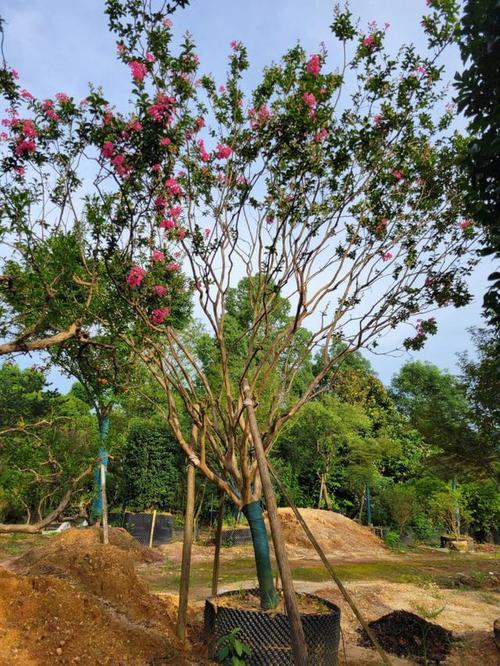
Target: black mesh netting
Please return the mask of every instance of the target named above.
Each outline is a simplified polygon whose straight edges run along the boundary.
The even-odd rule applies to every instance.
[[[205,634],[209,643],[209,655],[213,657],[218,639],[225,635],[236,627],[240,628],[239,638],[252,649],[252,656],[246,659],[248,666],[277,666],[293,664],[288,617],[285,614],[218,606],[216,598],[206,600],[204,615]],[[310,613],[301,615],[311,666],[336,666],[340,631],[340,609],[332,603],[314,596],[304,594],[303,596],[320,601],[330,611],[325,613]],[[258,596],[258,588],[245,592]],[[220,596],[238,595],[239,591],[226,593]]]

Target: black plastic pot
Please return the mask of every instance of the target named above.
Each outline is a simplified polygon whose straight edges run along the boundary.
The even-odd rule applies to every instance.
[[[216,649],[217,641],[236,627],[240,628],[239,638],[251,648],[253,654],[245,661],[250,666],[287,666],[293,664],[288,616],[282,613],[273,613],[255,610],[247,610],[219,605],[218,598],[240,594],[239,590],[222,594],[206,600],[204,614],[204,629],[209,649],[209,656],[213,659]],[[335,666],[337,663],[340,632],[340,609],[334,604],[313,595],[299,595],[318,600],[330,611],[325,613],[306,613],[301,615],[309,656],[309,665],[314,666]],[[244,591],[258,597],[258,589]]]
[[[126,512],[124,518],[124,528],[141,543],[145,545],[149,544],[150,535],[153,513],[134,513]],[[176,533],[173,522],[173,518],[171,514],[157,513],[154,530],[153,545],[159,545],[168,543],[174,540]]]
[[[222,530],[222,545],[228,546],[250,544],[252,543],[252,537],[251,533],[250,528],[246,527],[241,528],[237,527],[235,528],[230,528]]]

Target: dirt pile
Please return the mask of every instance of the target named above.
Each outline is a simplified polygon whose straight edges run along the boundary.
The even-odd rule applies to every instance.
[[[300,513],[325,553],[334,556],[365,557],[367,558],[385,556],[388,552],[382,541],[369,529],[342,515],[331,511],[306,508],[301,508]],[[306,535],[290,508],[280,508],[278,510],[286,542],[296,554],[297,547],[307,550],[314,550]]]
[[[176,607],[172,600],[151,595],[135,573],[134,564],[142,561],[150,555],[121,529],[110,530],[110,544],[104,547],[100,542],[98,529],[81,530],[73,529],[51,538],[45,543],[22,556],[17,562],[15,573],[0,569],[0,665],[84,664],[137,665],[170,663],[177,664],[199,663],[184,653],[174,634]]]
[[[445,660],[451,648],[453,637],[452,632],[436,624],[431,623],[415,614],[401,610],[396,610],[370,623],[369,626],[382,646],[386,651],[401,657],[407,657],[418,663],[429,665],[438,665]],[[361,631],[361,644],[366,647],[371,647],[371,642],[366,634]]]

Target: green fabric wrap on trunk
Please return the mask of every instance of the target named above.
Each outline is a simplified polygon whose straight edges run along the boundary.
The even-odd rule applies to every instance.
[[[257,574],[259,584],[261,603],[262,609],[271,609],[276,607],[278,603],[278,595],[275,589],[271,564],[269,545],[266,529],[261,506],[260,501],[255,501],[242,507],[242,511],[246,518],[250,528],[254,550]]]

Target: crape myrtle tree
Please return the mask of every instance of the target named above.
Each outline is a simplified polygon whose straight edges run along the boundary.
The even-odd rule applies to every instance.
[[[348,10],[337,10],[330,28],[339,45],[330,59],[325,44],[314,54],[297,45],[264,71],[260,83],[248,93],[242,79],[249,65],[245,45],[232,41],[226,82],[220,84],[202,73],[193,41],[188,34],[174,54],[171,45],[173,33],[170,18],[139,0],[106,2],[110,28],[117,36],[118,58],[129,68],[132,82],[130,105],[121,112],[111,107],[100,90],[92,90],[81,106],[65,94],[47,102],[26,99],[14,78],[10,79],[12,107],[6,141],[8,171],[15,186],[6,196],[26,213],[22,197],[29,197],[39,162],[49,158],[48,141],[53,135],[68,136],[65,156],[85,142],[95,172],[91,191],[85,191],[78,220],[83,257],[105,267],[102,276],[111,295],[107,308],[100,310],[100,324],[141,358],[163,388],[167,419],[184,453],[207,479],[219,486],[247,516],[255,538],[257,569],[264,608],[277,604],[259,500],[262,488],[242,392],[246,380],[249,384],[257,406],[258,423],[267,453],[288,420],[321,390],[323,377],[345,356],[363,347],[375,347],[383,334],[403,324],[406,347],[419,348],[437,326],[428,313],[442,305],[465,305],[469,299],[465,279],[475,261],[468,252],[476,241],[473,225],[463,220],[462,177],[455,165],[464,148],[464,139],[450,129],[452,110],[446,109],[439,56],[457,34],[456,3],[436,0],[422,23],[430,48],[422,57],[413,46],[404,46],[393,56],[384,47],[386,27],[356,28]],[[173,326],[177,293],[195,292],[201,321],[214,340],[219,372],[208,374],[188,334]],[[235,339],[228,327],[228,292],[244,277],[248,278],[248,311],[243,332]],[[297,392],[297,377],[306,361],[319,352],[324,359],[320,370]],[[74,163],[65,163],[65,187],[77,191]],[[290,307],[286,320],[274,315],[286,298]],[[232,362],[235,351],[245,359]]]

